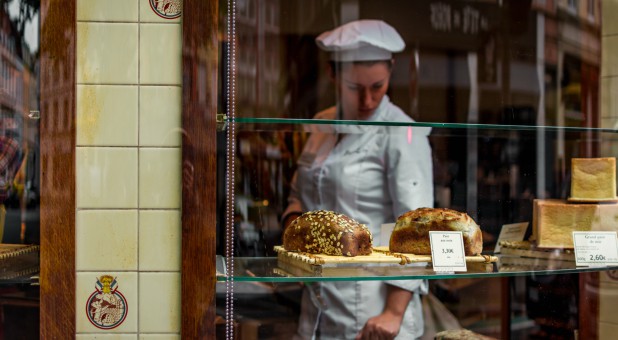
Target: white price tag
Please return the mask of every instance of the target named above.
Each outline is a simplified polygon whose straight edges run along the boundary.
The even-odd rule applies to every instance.
[[[434,271],[439,272],[463,272],[467,271],[464,246],[463,241],[463,237],[461,232],[438,231],[430,231],[429,234],[432,257],[432,262]]]
[[[502,226],[498,239],[495,246],[494,253],[500,252],[500,244],[499,246],[500,241],[523,241],[529,222],[523,222],[521,223],[506,224]]]
[[[573,240],[575,253],[576,263],[577,266],[603,266],[611,264],[618,264],[618,240],[616,232],[603,232],[599,231],[593,232],[589,232],[573,231]]]

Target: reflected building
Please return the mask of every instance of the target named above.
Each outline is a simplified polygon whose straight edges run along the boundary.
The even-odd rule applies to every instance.
[[[4,10],[4,8],[0,8],[0,107],[2,118],[7,118],[15,120],[14,124],[25,129],[24,119],[32,106],[36,107],[37,100],[36,96],[38,84],[36,73],[38,66],[37,57],[38,51],[32,52],[25,39],[17,39],[21,36],[16,32],[16,24]],[[32,142],[36,141],[35,136],[25,133],[23,136]]]
[[[6,4],[0,7],[0,117],[3,135],[10,135],[19,142],[23,159],[23,165],[15,182],[13,191],[18,193],[16,197],[6,202],[7,214],[3,242],[8,243],[38,243],[39,215],[40,167],[38,106],[39,72],[39,45],[30,46],[24,31],[26,20],[22,13],[8,13]],[[31,12],[36,14],[36,8]],[[19,3],[25,6],[31,5]]]
[[[237,10],[237,22],[236,26],[237,46],[237,114],[242,116],[263,117],[270,117],[279,115],[282,110],[283,99],[281,95],[282,64],[280,18],[281,13],[280,0],[240,0],[236,2]]]

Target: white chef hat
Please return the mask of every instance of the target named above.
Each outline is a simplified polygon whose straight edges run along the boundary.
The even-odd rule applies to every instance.
[[[321,34],[316,39],[317,45],[322,49],[330,53],[330,59],[334,61],[358,61],[391,60],[393,52],[401,52],[405,47],[405,43],[401,37],[394,28],[383,21],[379,20],[360,20],[353,21]]]

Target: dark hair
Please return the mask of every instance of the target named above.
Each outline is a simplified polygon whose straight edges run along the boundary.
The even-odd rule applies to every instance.
[[[357,61],[350,61],[346,62],[338,61],[329,61],[329,65],[333,76],[337,75],[340,69],[341,70],[344,65],[355,65],[372,66],[379,63],[386,63],[389,70],[391,70],[394,62],[390,59],[388,60],[379,60]]]

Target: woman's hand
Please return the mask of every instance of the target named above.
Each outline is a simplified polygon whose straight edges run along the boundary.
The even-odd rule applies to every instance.
[[[390,340],[395,338],[399,332],[403,315],[397,315],[387,311],[386,311],[378,315],[369,319],[361,331],[356,337],[356,340],[372,339],[386,340]]]
[[[388,284],[385,307],[382,313],[369,319],[361,331],[356,335],[356,340],[372,339],[386,340],[390,340],[395,338],[399,332],[405,311],[412,297],[412,292]]]

